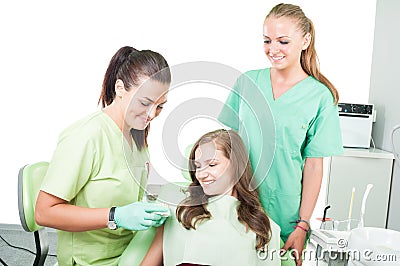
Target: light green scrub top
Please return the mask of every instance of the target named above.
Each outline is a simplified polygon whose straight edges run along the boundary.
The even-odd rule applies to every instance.
[[[207,208],[211,215],[211,219],[197,223],[196,231],[192,229],[187,230],[178,221],[175,213],[175,209],[171,209],[171,215],[164,224],[163,247],[163,257],[165,266],[174,266],[184,263],[188,263],[218,266],[230,265],[237,266],[249,265],[280,266],[281,264],[278,254],[280,246],[280,231],[279,226],[270,219],[272,236],[268,246],[269,256],[266,255],[258,257],[256,249],[256,234],[250,230],[246,230],[246,226],[238,221],[237,210],[240,203],[235,197],[224,195],[210,198]]]
[[[41,188],[42,190],[65,200],[73,205],[90,208],[108,208],[114,206],[122,206],[133,202],[140,201],[143,195],[143,189],[146,185],[148,173],[149,160],[147,148],[139,152],[135,146],[132,151],[121,131],[112,119],[101,111],[99,111],[75,123],[66,129],[60,134],[57,146]],[[67,232],[58,230],[58,238],[57,253],[58,265],[117,265],[119,257],[136,233],[123,229],[112,230],[102,229],[82,232]]]
[[[219,120],[226,125],[237,131],[244,139],[248,139],[248,143],[245,141],[250,153],[250,158],[259,186],[260,200],[268,214],[281,228],[281,236],[284,242],[293,230],[291,222],[298,219],[301,199],[302,185],[302,173],[306,157],[326,157],[341,154],[343,151],[337,105],[334,104],[333,96],[328,88],[311,76],[303,80],[275,100],[273,95],[270,77],[270,68],[249,71],[239,77],[220,114]],[[263,112],[267,113],[271,110],[273,122],[264,120],[263,116],[268,118],[267,114],[258,114]],[[271,127],[275,128],[273,134],[263,127]],[[258,95],[252,97],[248,95]],[[268,148],[268,153],[264,150]],[[263,171],[258,170],[263,167]]]

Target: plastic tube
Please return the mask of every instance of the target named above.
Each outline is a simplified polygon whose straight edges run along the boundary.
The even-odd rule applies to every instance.
[[[395,126],[394,126],[393,130],[392,128],[391,137],[392,151],[395,158],[398,164],[400,165],[400,160],[399,155],[396,151],[394,141],[394,137],[395,131],[399,130],[400,128],[400,124]]]
[[[363,197],[362,203],[360,216],[359,227],[364,227],[364,218],[366,203],[367,198],[373,186],[373,184],[368,184]]]

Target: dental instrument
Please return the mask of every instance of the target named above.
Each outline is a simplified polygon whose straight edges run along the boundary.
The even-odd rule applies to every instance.
[[[329,205],[324,208],[323,216],[321,224],[320,229],[325,229],[326,221],[327,210],[332,206]]]
[[[327,214],[327,210],[332,206],[328,205],[324,208],[324,210],[323,215],[320,227],[320,229],[325,229],[326,222],[327,218],[326,219]],[[318,258],[322,256],[321,255],[322,246],[318,244],[316,246],[316,265],[318,266]]]
[[[170,207],[167,204],[159,202],[160,203],[157,203],[157,199],[158,195],[151,194],[150,195],[148,191],[144,191],[145,194],[143,198],[142,197],[142,202],[146,203],[150,203],[152,202],[159,205],[164,206],[168,208]],[[151,213],[156,214],[157,214],[161,216],[162,217],[169,217],[170,215],[170,210],[164,212],[156,211]]]
[[[354,199],[355,190],[355,186],[354,188],[353,186],[351,196],[349,209],[348,218],[347,230],[348,230],[352,229],[350,228],[351,226],[350,227],[351,221],[352,211]]]

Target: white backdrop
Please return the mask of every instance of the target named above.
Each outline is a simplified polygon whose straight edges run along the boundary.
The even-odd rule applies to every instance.
[[[0,144],[1,173],[0,200],[1,204],[0,223],[19,223],[17,203],[17,175],[19,168],[25,164],[42,160],[50,160],[60,131],[74,121],[98,109],[97,103],[105,70],[111,57],[120,46],[129,45],[141,49],[150,49],[163,54],[171,66],[192,61],[210,61],[224,64],[241,71],[269,66],[262,48],[262,23],[269,9],[281,1],[231,1],[225,0],[181,1],[177,0],[163,1],[40,1],[2,1],[0,5],[1,44],[0,55],[0,81],[3,98],[0,108],[1,119]],[[287,2],[301,5],[306,14],[313,20],[316,28],[316,43],[322,72],[338,87],[342,102],[366,103],[368,97],[376,0],[331,1],[303,0]],[[181,133],[181,147],[209,129],[218,126],[211,120],[200,120],[189,124]],[[153,157],[162,154],[159,144],[151,147],[153,165],[168,178],[179,176],[165,161]],[[150,145],[160,140],[163,118],[152,123]],[[171,94],[168,105],[170,110],[184,98],[183,94]],[[211,93],[214,98],[224,101],[224,93]]]

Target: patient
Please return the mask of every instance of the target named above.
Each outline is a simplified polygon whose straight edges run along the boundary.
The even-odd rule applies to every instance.
[[[260,204],[257,191],[250,189],[253,175],[246,149],[240,136],[233,131],[221,129],[204,134],[194,145],[189,156],[189,171],[192,182],[188,188],[189,196],[180,203],[175,211],[171,211],[172,216],[168,218],[163,227],[158,228],[154,239],[147,253],[142,262],[141,266],[167,265],[211,265],[215,266],[224,265],[280,265],[279,254],[275,253],[272,260],[269,250],[279,251],[279,239],[280,229],[273,221],[268,218]],[[260,254],[269,254],[269,256],[260,256]]]

